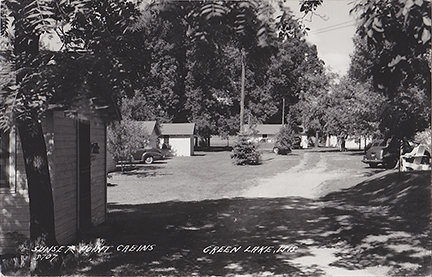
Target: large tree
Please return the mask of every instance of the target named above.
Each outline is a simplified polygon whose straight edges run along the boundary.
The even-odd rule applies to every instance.
[[[374,91],[370,82],[361,83],[348,77],[343,77],[339,84],[334,84],[331,93],[327,95],[328,101],[328,106],[325,112],[324,118],[326,123],[325,128],[326,133],[339,136],[348,135],[355,137],[361,137],[373,135],[378,135],[380,119],[383,110],[382,108],[385,103],[386,98],[381,94]]]
[[[381,125],[381,130],[387,135],[395,135],[401,137],[412,137],[416,131],[421,131],[429,125],[430,119],[431,85],[430,61],[431,53],[431,2],[427,0],[385,0],[381,1],[371,0],[354,1],[352,12],[358,17],[358,23],[356,43],[356,52],[353,58],[357,58],[350,70],[351,77],[360,78],[364,81],[370,76],[377,91],[385,94],[389,99],[385,108],[385,112]],[[324,1],[302,0],[301,10],[307,13],[314,13]]]
[[[40,120],[50,104],[55,104],[64,108],[85,108],[105,107],[112,102],[116,95],[116,88],[127,86],[121,77],[122,65],[120,61],[121,52],[111,51],[123,43],[122,38],[137,15],[137,11],[131,3],[120,0],[98,2],[94,1],[41,1],[33,0],[17,1],[7,0],[1,2],[1,37],[11,43],[2,45],[2,62],[9,64],[10,73],[8,82],[2,81],[0,115],[0,122],[3,129],[17,126],[22,146],[28,185],[30,206],[30,234],[32,241],[44,236],[47,245],[56,244],[52,190],[45,142]],[[54,52],[40,48],[40,37],[44,34],[51,34],[57,32],[63,44],[61,51]],[[93,100],[91,107],[79,107],[83,103],[88,103],[89,98]]]

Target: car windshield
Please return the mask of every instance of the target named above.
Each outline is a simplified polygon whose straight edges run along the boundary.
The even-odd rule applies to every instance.
[[[384,140],[379,140],[375,142],[371,145],[374,146],[385,146],[386,145]]]

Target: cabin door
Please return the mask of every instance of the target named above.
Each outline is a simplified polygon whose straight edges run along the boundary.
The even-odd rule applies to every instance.
[[[91,155],[90,136],[90,123],[87,121],[78,120],[78,131],[78,178],[79,182],[78,187],[78,228],[81,230],[88,228],[91,224],[91,198],[90,175],[90,159]]]

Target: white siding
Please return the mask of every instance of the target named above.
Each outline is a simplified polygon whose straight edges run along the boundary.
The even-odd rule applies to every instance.
[[[77,199],[78,195],[77,168],[77,133],[76,120],[65,116],[63,112],[50,112],[43,121],[43,128],[46,140],[53,192],[55,215],[55,225],[57,241],[61,244],[65,244],[75,240],[77,233]],[[15,231],[27,238],[30,236],[30,219],[28,194],[24,163],[21,147],[17,138],[15,162],[16,166],[15,178],[16,182],[14,190],[7,193],[0,193],[0,207],[1,211],[0,222],[0,254],[7,253],[13,253],[15,249],[10,234]],[[91,208],[92,224],[97,225],[105,221],[106,215],[106,125],[102,120],[91,118],[91,143],[97,142],[100,148],[99,154],[91,153]]]
[[[67,243],[75,239],[77,227],[77,143],[76,122],[74,119],[64,116],[64,112],[53,112],[53,133],[51,134],[54,145],[53,153],[50,160],[50,167],[54,194],[55,224],[57,241],[61,244]]]
[[[169,143],[171,147],[171,151],[173,155],[178,156],[192,156],[193,154],[193,139],[190,137],[176,137],[170,136],[169,139]]]

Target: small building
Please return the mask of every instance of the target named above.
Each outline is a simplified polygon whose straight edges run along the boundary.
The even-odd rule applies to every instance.
[[[283,126],[282,124],[259,124],[252,127],[248,125],[245,126],[245,131],[253,133],[254,140],[260,142],[265,142],[276,143],[276,137],[279,132]],[[300,141],[299,147],[304,148],[308,148],[308,139],[303,127],[299,126],[294,129],[296,137],[299,137]]]
[[[169,145],[171,147],[170,151],[172,155],[177,156],[194,156],[194,143],[195,127],[195,123],[167,123],[165,124],[161,124],[161,138],[163,139],[162,143]]]
[[[245,131],[248,132],[253,132],[255,140],[260,141],[271,142],[275,142],[275,138],[278,133],[283,126],[282,124],[259,124],[255,126],[251,126],[247,125],[245,127]]]
[[[370,137],[355,137],[349,136],[346,138],[345,147],[347,149],[356,150],[363,149],[365,148],[367,144],[372,142],[372,138]],[[326,142],[326,147],[340,147],[340,139],[336,136],[332,135],[327,137]]]
[[[149,137],[146,143],[147,147],[154,148],[158,148],[159,146],[159,137],[161,134],[160,126],[159,125],[156,121],[137,121],[137,124],[139,124],[146,130]]]
[[[84,115],[76,114],[72,116],[64,111],[47,111],[42,122],[42,128],[45,136],[53,195],[56,238],[59,244],[66,244],[76,240],[79,232],[100,224],[106,220],[107,210],[106,127],[110,119],[97,114]],[[2,212],[0,219],[0,254],[14,253],[16,247],[11,236],[18,234],[28,238],[30,234],[30,218],[29,197],[22,149],[16,127],[7,132],[1,132],[0,174],[0,208]]]

